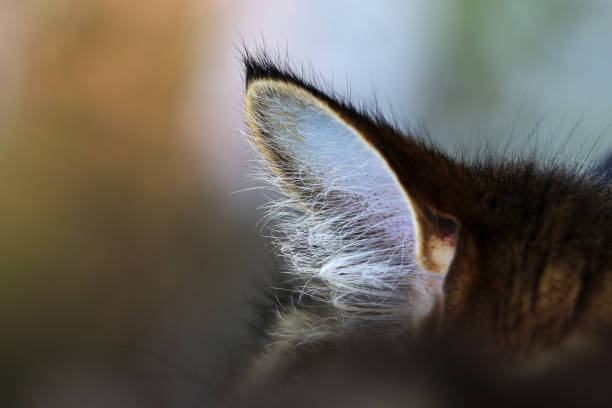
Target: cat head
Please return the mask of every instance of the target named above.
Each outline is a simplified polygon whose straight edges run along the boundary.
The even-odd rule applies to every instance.
[[[581,172],[569,171],[560,166],[538,164],[531,159],[460,161],[447,156],[429,139],[414,132],[402,132],[379,115],[368,112],[261,56],[245,55],[246,88],[246,115],[253,142],[264,164],[267,181],[278,191],[280,197],[270,203],[269,212],[276,248],[285,259],[288,284],[295,294],[291,306],[280,312],[279,336],[295,336],[295,343],[309,343],[358,328],[373,327],[379,332],[441,333],[459,329],[478,335],[503,355],[523,355],[535,349],[559,343],[577,328],[610,318],[598,274],[604,276],[602,269],[611,257],[606,244],[611,236],[610,195],[607,186]]]

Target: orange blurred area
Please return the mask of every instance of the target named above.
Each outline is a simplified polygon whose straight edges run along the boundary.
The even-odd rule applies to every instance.
[[[3,379],[0,394],[20,406],[77,406],[81,393],[98,400],[100,406],[150,406],[150,402],[169,396],[191,400],[200,398],[209,372],[208,349],[224,339],[222,320],[217,315],[225,282],[247,267],[245,258],[226,261],[230,237],[251,236],[222,209],[203,160],[202,141],[194,138],[184,121],[193,82],[196,50],[206,53],[208,34],[217,11],[212,3],[197,5],[190,0],[158,0],[145,4],[114,0],[13,3],[0,6],[0,17],[12,47],[4,48],[2,78],[9,93],[2,96],[0,155],[0,207],[3,229],[0,248],[0,365]],[[181,371],[193,368],[195,380]],[[242,253],[256,250],[251,243]],[[231,250],[242,248],[239,240]],[[118,387],[116,395],[108,391]]]

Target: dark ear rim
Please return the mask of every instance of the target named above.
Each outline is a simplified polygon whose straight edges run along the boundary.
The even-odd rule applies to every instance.
[[[338,115],[350,124],[366,122],[379,128],[383,128],[398,134],[402,133],[397,126],[386,119],[375,102],[370,106],[355,105],[347,98],[335,92],[332,87],[321,80],[315,79],[314,74],[308,75],[302,68],[300,74],[287,61],[283,62],[282,57],[274,58],[264,50],[260,50],[253,54],[246,49],[241,51],[243,69],[245,80],[245,92],[253,81],[260,80],[275,80],[291,84],[303,89],[322,101]]]
[[[320,91],[316,85],[304,79],[304,75],[297,75],[288,64],[283,65],[275,61],[267,54],[263,52],[254,55],[245,50],[243,53],[243,65],[245,77],[245,90],[248,90],[251,83],[259,79],[268,80],[275,80],[290,83],[304,89],[320,99],[339,105],[346,105],[342,107],[350,108],[350,106],[339,99],[328,95]]]

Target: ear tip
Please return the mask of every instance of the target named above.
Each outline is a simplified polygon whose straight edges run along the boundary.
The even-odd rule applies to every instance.
[[[245,80],[245,90],[249,93],[250,86],[257,81],[261,83],[266,82],[270,87],[274,83],[279,84],[281,83],[294,85],[294,86],[308,91],[311,93],[317,93],[316,88],[307,81],[302,75],[298,75],[293,69],[289,61],[281,58],[272,56],[264,50],[257,50],[254,54],[245,49],[242,54],[242,62]]]
[[[246,51],[243,55],[242,61],[245,77],[245,84],[247,89],[252,82],[259,79],[277,79],[286,80],[290,75],[273,62],[271,58],[266,53],[261,53],[254,55]]]
[[[283,68],[281,63],[277,63],[267,54],[263,52],[252,54],[248,52],[244,52],[242,60],[245,78],[245,86],[247,106],[248,111],[250,103],[256,100],[272,90],[283,93],[293,93],[294,89],[291,85],[300,88],[305,88],[303,81],[294,74],[288,67]]]
[[[245,83],[247,90],[250,83],[254,80],[263,77],[266,70],[264,65],[262,64],[256,59],[250,55],[246,55],[243,59],[243,66],[245,77]]]

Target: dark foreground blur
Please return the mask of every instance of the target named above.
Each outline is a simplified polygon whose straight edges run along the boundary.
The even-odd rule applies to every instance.
[[[407,344],[405,340],[373,339],[356,341],[349,339],[321,348],[317,353],[311,353],[264,377],[254,380],[250,386],[244,388],[240,397],[226,394],[219,404],[220,408],[281,407],[306,408],[310,407],[351,408],[382,407],[389,408],[412,407],[442,408],[461,407],[609,407],[612,403],[607,372],[612,361],[612,354],[609,349],[609,334],[602,333],[600,339],[574,351],[566,350],[562,359],[549,357],[528,363],[531,368],[502,368],[491,359],[486,357],[477,343],[462,341],[459,335],[448,339],[440,339],[427,345]]]

